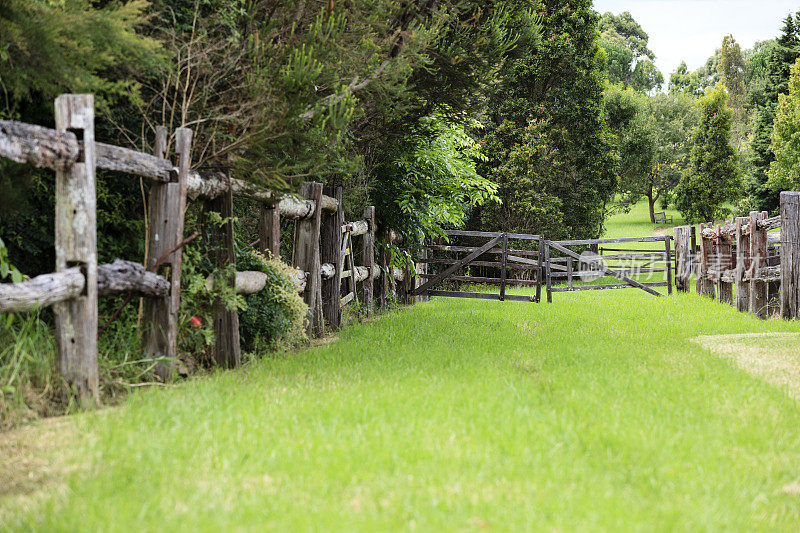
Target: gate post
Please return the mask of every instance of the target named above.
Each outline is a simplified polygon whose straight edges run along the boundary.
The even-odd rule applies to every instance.
[[[750,284],[749,277],[749,256],[750,238],[743,231],[743,225],[749,220],[745,217],[737,217],[735,227],[736,251],[735,282],[735,290],[736,306],[738,310],[743,312],[748,310],[749,304]]]
[[[551,275],[550,252],[550,246],[549,241],[545,241],[545,254],[546,282],[547,302],[552,304],[552,284]]]
[[[785,191],[780,193],[781,239],[780,253],[781,257],[781,316],[786,319],[798,318],[798,310],[800,306],[800,192],[791,192]]]
[[[681,292],[689,292],[690,288],[690,283],[692,259],[692,253],[690,249],[690,226],[674,227],[675,247],[675,262],[676,270],[675,281],[676,289]]]
[[[758,272],[761,267],[766,265],[767,243],[767,230],[758,228],[758,221],[766,217],[766,213],[759,213],[754,211],[750,213],[750,257],[751,261],[750,272],[750,290],[749,309],[751,313],[761,318],[766,318],[767,314],[767,286],[766,282],[758,278]]]

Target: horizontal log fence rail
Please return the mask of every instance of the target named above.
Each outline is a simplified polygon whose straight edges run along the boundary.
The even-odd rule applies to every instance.
[[[766,212],[752,212],[746,217],[737,217],[724,224],[701,224],[698,231],[688,226],[674,228],[676,255],[676,286],[679,291],[690,292],[691,276],[695,275],[695,286],[698,293],[734,306],[742,312],[749,312],[760,318],[777,315],[789,319],[799,317],[800,271],[797,266],[800,255],[800,192],[781,192],[781,214],[770,218]]]
[[[201,172],[190,168],[192,131],[183,127],[175,131],[175,161],[166,158],[167,129],[157,127],[153,155],[94,140],[94,100],[92,95],[60,95],[55,102],[55,129],[0,119],[0,157],[56,171],[56,271],[18,283],[0,283],[0,313],[25,311],[54,306],[59,371],[69,389],[85,405],[98,400],[97,343],[98,328],[97,298],[125,293],[145,297],[143,311],[143,350],[161,362],[155,371],[163,380],[171,379],[177,357],[177,330],[180,295],[182,247],[191,240],[183,237],[187,201],[201,201],[206,215],[216,211],[225,222],[221,227],[206,225],[206,237],[211,245],[214,266],[234,266],[232,200],[234,195],[257,201],[260,209],[258,249],[279,258],[281,218],[296,221],[291,263],[297,269],[292,281],[309,307],[307,330],[310,335],[323,335],[325,324],[335,329],[341,325],[341,307],[352,301],[361,301],[367,314],[372,312],[374,291],[377,286],[379,305],[386,306],[388,293],[400,289],[407,303],[414,277],[409,270],[393,267],[386,253],[375,263],[375,207],[365,208],[363,220],[344,222],[340,188],[325,188],[319,183],[304,183],[299,195],[276,195],[271,191],[231,178],[221,172]],[[131,174],[150,180],[148,265],[118,259],[107,265],[97,265],[95,168]],[[240,363],[238,315],[215,301],[214,326],[216,341],[211,354],[221,366],[232,367]],[[242,294],[252,294],[266,287],[266,275],[260,272],[237,272],[225,281]],[[385,231],[385,240],[398,243],[403,237],[392,231]],[[361,242],[360,255],[353,248],[354,236]],[[342,280],[347,279],[348,293],[341,296]],[[214,278],[209,278],[206,286],[214,287]]]

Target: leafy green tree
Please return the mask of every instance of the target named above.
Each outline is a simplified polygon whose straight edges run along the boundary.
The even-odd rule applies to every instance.
[[[654,66],[655,56],[648,46],[649,36],[633,18],[629,11],[618,15],[608,12],[604,13],[599,21],[598,28],[600,32],[600,45],[605,51],[607,58],[607,66],[609,79],[612,84],[620,83],[631,87],[640,92],[649,92],[656,88],[660,89],[664,81],[663,74]]]
[[[752,152],[750,163],[754,171],[747,184],[747,191],[754,209],[773,211],[777,209],[779,202],[779,194],[770,187],[768,180],[768,171],[774,158],[771,147],[773,126],[775,118],[775,107],[778,102],[778,94],[787,93],[791,67],[800,55],[800,11],[794,15],[790,15],[785,19],[782,34],[770,48],[767,64],[767,75],[764,87],[763,102],[758,108],[751,144]]]
[[[715,54],[706,61],[705,65],[696,70],[690,72],[684,60],[678,67],[670,76],[669,87],[669,93],[684,93],[702,96],[708,88],[714,87],[721,77],[718,66],[721,59],[720,50],[717,50]]]
[[[459,125],[443,121],[440,117],[433,116],[420,121],[419,125],[405,135],[387,159],[375,169],[376,179],[372,185],[376,207],[389,227],[401,231],[411,238],[411,242],[420,242],[424,238],[443,235],[443,227],[459,226],[463,224],[472,207],[496,200],[497,185],[477,174],[476,161],[484,159],[477,142]]]
[[[771,163],[768,173],[769,179],[769,185],[773,190],[778,191],[790,189],[795,191],[800,185],[800,145],[798,141],[800,137],[800,57],[792,68],[788,94],[780,94],[778,104],[775,109],[775,118],[772,136],[771,150],[775,158]]]
[[[546,229],[550,235],[596,236],[601,232],[606,203],[611,201],[616,181],[616,159],[609,130],[604,117],[602,94],[605,76],[605,56],[597,44],[597,17],[588,0],[572,1],[548,0],[543,2],[541,11],[543,30],[541,42],[526,49],[517,49],[517,56],[507,62],[500,74],[495,93],[489,103],[489,131],[484,141],[488,161],[479,166],[483,174],[498,183],[502,206],[491,205],[482,210],[479,217],[483,226],[537,233]]]
[[[721,81],[727,88],[729,95],[729,103],[733,111],[734,130],[733,137],[736,148],[740,149],[744,139],[746,126],[745,105],[746,90],[744,85],[745,73],[747,66],[739,44],[735,40],[732,35],[726,35],[723,39],[722,46],[720,50],[720,61],[718,68],[721,74]]]
[[[700,124],[694,134],[689,166],[682,176],[676,188],[676,206],[689,222],[702,222],[711,221],[724,217],[728,212],[723,203],[736,200],[741,190],[738,160],[730,139],[732,123],[732,112],[727,106],[727,93],[724,86],[718,85],[699,100],[700,114]]]

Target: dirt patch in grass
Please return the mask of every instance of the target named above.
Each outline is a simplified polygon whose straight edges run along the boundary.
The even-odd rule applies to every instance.
[[[759,334],[740,334],[700,336],[692,340],[715,353],[730,358],[743,370],[783,389],[793,398],[800,399],[800,333],[761,333]]]
[[[38,424],[0,433],[0,529],[9,524],[13,518],[24,510],[34,506],[46,497],[65,490],[67,474],[74,470],[79,463],[71,460],[75,447],[73,446],[77,433],[76,425],[70,417],[58,417],[44,420]]]

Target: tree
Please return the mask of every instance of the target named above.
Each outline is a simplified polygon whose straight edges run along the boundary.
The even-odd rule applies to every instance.
[[[527,49],[518,49],[516,57],[508,61],[501,73],[489,105],[489,130],[484,142],[488,161],[478,167],[482,174],[498,183],[502,205],[485,207],[479,215],[484,226],[535,233],[546,229],[552,235],[596,237],[602,230],[605,205],[611,201],[616,182],[616,161],[610,133],[603,112],[602,94],[605,76],[605,57],[597,43],[597,17],[588,0],[567,3],[559,0],[546,0],[542,7],[543,34],[540,42]]]
[[[727,106],[727,93],[723,85],[718,85],[699,100],[700,114],[700,124],[694,134],[689,167],[683,174],[676,188],[676,206],[689,222],[705,222],[723,218],[729,211],[722,205],[726,202],[735,200],[741,189],[737,156],[730,140],[732,121],[732,112]]]
[[[787,93],[791,67],[800,55],[800,11],[794,15],[790,15],[785,19],[782,34],[770,48],[767,64],[767,74],[763,97],[763,104],[758,109],[751,143],[752,153],[750,162],[753,169],[753,174],[747,184],[747,191],[754,209],[773,211],[779,206],[779,196],[768,184],[768,171],[775,156],[771,149],[773,125],[775,118],[775,107],[778,102],[778,94]]]
[[[600,39],[599,43],[606,53],[609,80],[612,84],[621,83],[643,93],[649,92],[656,88],[660,89],[664,81],[663,74],[654,66],[655,56],[648,46],[648,35],[639,24],[635,21],[630,13],[626,11],[619,15],[608,12],[604,13],[599,22]]]
[[[721,81],[728,89],[730,105],[733,111],[734,131],[733,137],[736,148],[740,150],[745,133],[746,121],[744,106],[746,93],[744,83],[746,64],[740,46],[731,35],[726,35],[723,39],[722,46],[720,50],[720,61],[718,67],[721,77]]]
[[[771,138],[771,150],[775,158],[771,163],[768,173],[770,187],[777,192],[788,189],[796,190],[800,184],[800,140],[800,58],[798,58],[792,68],[788,94],[779,95],[778,105],[776,106],[774,126]]]
[[[696,70],[689,72],[685,61],[682,61],[678,68],[670,75],[669,88],[669,93],[684,93],[702,96],[708,88],[714,87],[721,77],[718,66],[720,61],[720,50],[717,50],[714,56],[711,56],[706,62],[704,66]]]

